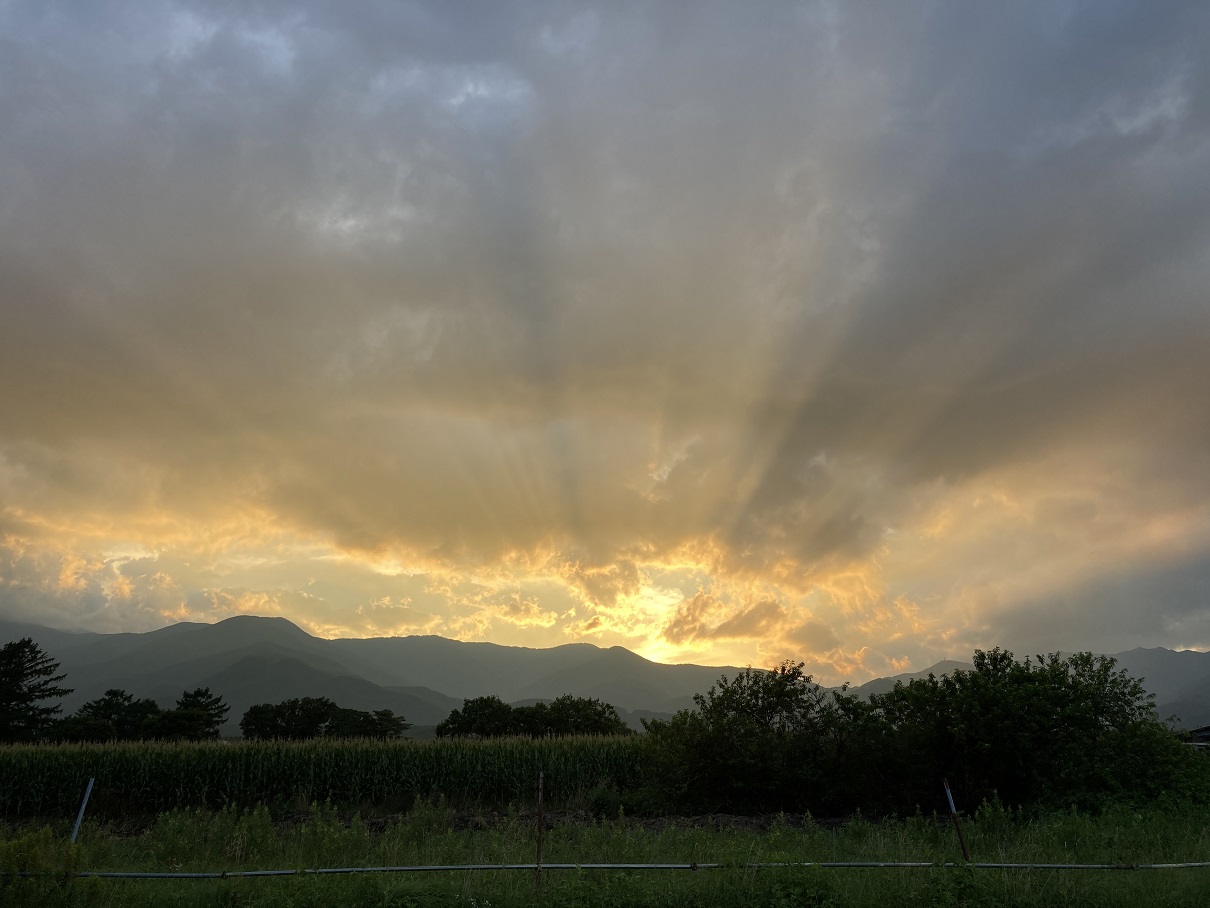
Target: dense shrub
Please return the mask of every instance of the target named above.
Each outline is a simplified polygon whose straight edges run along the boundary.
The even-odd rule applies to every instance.
[[[798,810],[803,804],[819,802],[828,783],[828,772],[836,752],[835,733],[842,714],[837,708],[838,697],[817,686],[802,670],[803,666],[787,662],[770,672],[748,669],[731,679],[724,677],[706,694],[695,696],[696,710],[683,710],[670,720],[645,720],[651,754],[653,780],[670,802],[698,810]]]
[[[825,692],[797,665],[787,662],[771,672],[745,671],[718,684],[671,720],[648,722],[651,784],[668,804],[697,809],[809,811],[827,816],[862,811],[878,814],[944,809],[942,780],[947,777],[962,802],[971,806],[996,797],[1008,805],[1100,807],[1112,803],[1141,803],[1164,795],[1205,800],[1210,793],[1210,762],[1179,742],[1155,714],[1151,696],[1108,657],[1082,653],[1064,659],[1057,654],[1017,662],[1010,652],[976,652],[972,670],[913,680],[867,701],[841,691]]]
[[[446,719],[435,728],[437,737],[491,738],[512,736],[541,737],[575,735],[628,735],[632,733],[612,705],[594,698],[586,698],[565,694],[552,701],[514,707],[494,695],[465,699],[462,709],[454,709]]]
[[[1148,800],[1166,792],[1198,793],[1206,762],[1180,743],[1157,717],[1152,700],[1138,680],[1117,669],[1112,658],[1083,653],[1064,658],[1057,654],[1017,662],[1011,653],[997,649],[975,653],[973,669],[899,684],[892,691],[872,698],[873,712],[886,729],[887,759],[896,769],[890,780],[901,792],[905,805],[927,799],[928,788],[945,776],[972,804],[997,795],[1006,803],[1095,806],[1112,801]]]

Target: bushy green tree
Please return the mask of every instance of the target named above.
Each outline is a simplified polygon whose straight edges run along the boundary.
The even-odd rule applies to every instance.
[[[338,707],[331,715],[324,730],[324,737],[345,738],[370,738],[382,740],[400,738],[411,725],[401,716],[396,716],[391,709],[378,710],[370,712]]]
[[[485,696],[481,697],[465,699],[462,708],[452,710],[449,716],[436,727],[437,737],[463,737],[484,738],[499,737],[513,734],[513,708],[496,696]]]
[[[1017,662],[1009,651],[975,652],[973,669],[913,680],[866,701],[840,691],[824,692],[793,662],[767,673],[749,669],[695,698],[696,706],[667,721],[646,722],[651,776],[657,791],[667,793],[673,809],[804,810],[835,817],[859,809],[878,814],[946,809],[942,781],[947,777],[961,803],[972,809],[986,799],[1017,806],[1096,806],[1124,802],[1143,802],[1166,794],[1210,798],[1210,762],[1180,743],[1158,718],[1141,682],[1117,668],[1112,658],[1083,653],[1064,658],[1057,654]]]
[[[279,719],[279,714],[275,705],[266,703],[253,705],[246,710],[239,723],[243,737],[252,740],[269,740],[286,738],[285,730]]]
[[[230,708],[220,696],[212,695],[209,688],[199,688],[192,691],[185,691],[178,700],[175,709],[162,711],[152,722],[149,728],[149,736],[161,740],[217,740],[220,736],[221,727]]]
[[[732,678],[723,677],[704,695],[695,695],[696,709],[681,711],[670,720],[644,720],[658,785],[680,803],[694,809],[763,810],[798,810],[818,800],[833,753],[837,718],[836,697],[813,682],[802,663],[785,662],[769,672],[748,668]]]
[[[155,737],[155,726],[163,711],[153,699],[137,699],[123,689],[108,689],[103,696],[83,704],[74,714],[56,725],[52,733],[57,740],[120,741],[141,740]]]
[[[612,705],[595,698],[582,698],[566,694],[557,698],[549,704],[546,716],[546,734],[557,735],[585,734],[590,735],[627,735],[632,733]]]
[[[999,649],[975,652],[973,668],[898,684],[892,691],[872,698],[872,707],[890,731],[890,758],[900,768],[898,783],[904,792],[924,802],[936,797],[936,780],[946,776],[968,804],[996,796],[1009,805],[1048,803],[1090,806],[1106,801],[1145,797],[1171,787],[1177,780],[1154,768],[1187,761],[1190,756],[1156,715],[1152,696],[1109,657],[1080,653],[1067,657],[1055,654],[1017,661],[1011,652]]]
[[[260,704],[250,707],[241,719],[240,726],[245,738],[265,740],[301,740],[320,737],[368,737],[382,739],[401,737],[404,731],[412,726],[401,716],[397,716],[389,709],[370,712],[341,708],[328,698],[301,698],[287,700],[277,704]]]
[[[252,707],[246,712],[240,724],[245,738],[299,740],[322,737],[329,718],[338,707],[328,698],[307,698],[291,698],[276,704],[259,704]]]
[[[62,709],[59,705],[45,702],[71,694],[71,689],[57,686],[66,676],[59,672],[59,664],[44,652],[32,639],[28,638],[6,643],[0,651],[0,742],[33,741],[44,735]]]
[[[597,735],[623,735],[632,733],[612,705],[593,698],[580,698],[566,693],[550,703],[542,702],[514,707],[493,696],[466,699],[462,708],[453,710],[447,718],[437,726],[436,733],[439,737],[463,737],[488,738],[508,736],[541,737],[578,734]]]
[[[535,738],[542,738],[548,736],[549,724],[549,705],[545,702],[530,703],[512,708],[510,719],[506,734],[512,736]]]

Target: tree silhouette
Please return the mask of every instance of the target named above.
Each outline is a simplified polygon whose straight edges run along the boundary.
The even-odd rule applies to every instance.
[[[156,702],[150,699],[137,699],[131,694],[121,689],[108,689],[103,696],[83,704],[76,713],[61,722],[52,730],[55,737],[64,740],[138,740],[157,736],[155,726],[163,713]]]
[[[0,741],[9,742],[31,741],[40,738],[61,710],[59,705],[44,705],[43,701],[65,696],[73,690],[57,686],[66,676],[58,673],[59,663],[43,652],[29,637],[5,644],[0,651]]]
[[[361,737],[384,739],[398,738],[411,726],[403,716],[397,716],[388,709],[371,712],[342,708],[327,698],[295,698],[276,704],[258,704],[249,708],[241,719],[240,726],[245,738],[252,740],[302,740],[320,737],[338,738]]]
[[[196,733],[188,736],[205,739],[219,739],[221,727],[230,709],[221,696],[212,695],[208,687],[184,692],[177,702],[175,712],[185,714]]]

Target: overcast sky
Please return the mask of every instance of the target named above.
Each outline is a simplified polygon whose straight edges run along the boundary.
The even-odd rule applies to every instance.
[[[1001,644],[1019,652],[1210,647],[1210,5],[1203,2],[873,3],[380,2],[322,3],[0,1],[0,617],[98,631],[140,630],[243,613],[283,616],[324,637],[423,633],[540,647],[575,641],[625,645],[655,660],[764,665],[794,657],[825,682],[864,680]]]

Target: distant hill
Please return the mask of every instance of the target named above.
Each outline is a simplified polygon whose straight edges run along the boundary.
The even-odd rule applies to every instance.
[[[894,688],[895,684],[901,682],[906,684],[909,680],[926,678],[931,674],[939,677],[956,670],[968,670],[974,667],[971,663],[949,660],[945,660],[921,671],[874,679],[859,686],[850,688],[848,692],[867,697],[876,694],[886,693]]]
[[[326,697],[343,707],[364,710],[389,709],[416,725],[434,725],[444,720],[452,710],[462,705],[462,701],[421,687],[413,691],[406,688],[387,689],[354,675],[333,675],[294,657],[246,656],[213,675],[203,678],[200,685],[221,693],[230,707],[228,733],[238,734],[238,720],[248,708],[257,703],[276,702],[299,697]]]
[[[222,695],[231,708],[223,732],[228,735],[239,735],[238,721],[251,704],[308,696],[326,696],[342,706],[360,709],[391,709],[416,724],[437,724],[462,701],[422,686],[384,687],[367,678],[338,651],[284,619],[239,616],[214,624],[182,623],[144,634],[75,634],[33,626],[0,621],[0,636],[4,641],[30,636],[60,663],[74,692],[61,701],[66,713],[116,687],[170,708],[183,691],[205,686]]]
[[[466,698],[494,694],[509,702],[553,698],[567,693],[601,699],[614,705],[626,721],[637,729],[640,716],[661,718],[692,704],[692,694],[708,689],[721,674],[733,674],[740,669],[654,663],[620,647],[605,649],[589,644],[570,644],[545,650],[455,641],[433,636],[329,640],[313,637],[285,619],[239,616],[213,624],[181,623],[143,634],[74,633],[33,625],[0,621],[0,642],[30,636],[60,663],[74,692],[62,701],[66,713],[116,687],[170,707],[184,690],[208,686],[232,707],[223,733],[238,736],[238,721],[250,705],[296,697],[325,696],[344,707],[370,710],[388,708],[430,731]]]
[[[735,676],[739,667],[657,664],[621,647],[602,648],[584,642],[543,649],[455,641],[435,636],[326,640],[312,636],[284,618],[237,616],[214,624],[180,623],[151,632],[112,634],[78,633],[0,620],[0,643],[30,636],[59,661],[74,692],[62,702],[67,713],[115,686],[170,707],[182,691],[208,686],[233,706],[224,733],[236,735],[241,714],[252,704],[306,696],[326,696],[342,706],[360,709],[391,709],[419,727],[417,734],[427,734],[466,698],[494,694],[509,702],[548,700],[567,693],[609,701],[634,728],[641,717],[662,718],[693,705],[692,695],[707,691],[722,675]],[[1175,715],[1185,728],[1210,724],[1210,653],[1141,648],[1113,655],[1120,665],[1155,694],[1161,718]],[[849,690],[864,695],[890,690],[897,681],[971,668],[969,663],[946,660],[924,670],[873,680]]]

